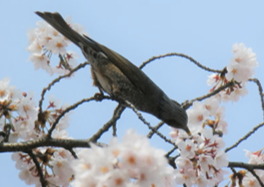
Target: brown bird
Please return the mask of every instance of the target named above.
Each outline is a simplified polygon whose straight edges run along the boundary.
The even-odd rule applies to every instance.
[[[75,44],[81,49],[83,54],[87,59],[91,66],[92,77],[94,81],[94,85],[98,87],[101,93],[104,91],[110,95],[114,99],[123,103],[122,101],[127,101],[134,105],[139,110],[152,114],[166,123],[170,126],[185,130],[190,136],[190,131],[187,126],[188,117],[185,110],[177,102],[172,100],[141,70],[124,57],[110,49],[98,43],[87,36],[81,35],[75,31],[67,24],[59,13],[39,12],[35,12],[59,32]]]

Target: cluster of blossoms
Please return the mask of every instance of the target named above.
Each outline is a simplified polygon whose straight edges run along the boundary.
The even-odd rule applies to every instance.
[[[73,170],[70,164],[74,159],[70,152],[66,150],[61,148],[57,149],[49,148],[38,148],[33,150],[33,152],[36,156],[40,164],[41,169],[45,179],[51,187],[62,186],[69,186],[69,184],[73,178]],[[18,152],[12,154],[12,158],[16,163],[16,168],[20,170],[19,174],[19,178],[24,181],[28,186],[33,184],[37,187],[41,187],[40,180],[40,176],[35,164],[32,159],[28,154]]]
[[[35,137],[34,130],[34,123],[37,119],[38,108],[36,107],[33,95],[32,93],[27,94],[18,90],[13,86],[9,86],[10,79],[6,78],[0,81],[0,130],[5,133],[3,136],[0,136],[0,141],[17,142],[19,139],[28,140]]]
[[[178,167],[176,170],[176,179],[177,183],[185,184],[189,187],[190,186],[195,185],[199,187],[214,186],[216,185],[224,179],[224,174],[228,173],[221,168],[228,166],[228,162],[227,155],[222,149],[224,145],[223,139],[217,135],[213,135],[212,129],[203,129],[200,136],[195,134],[192,139],[188,139],[184,141],[180,141],[178,144],[180,155],[175,161]]]
[[[75,187],[81,187],[86,186],[91,187],[95,186],[110,187],[150,187],[175,186],[175,182],[173,178],[173,169],[169,167],[164,151],[151,147],[147,137],[136,134],[133,130],[129,130],[125,135],[121,143],[118,143],[116,138],[113,138],[109,145],[103,148],[95,145],[91,145],[91,149],[82,150],[78,155],[79,159],[73,162],[75,173],[75,179],[71,185]]]
[[[65,109],[68,105],[59,106],[59,101],[55,101],[53,96],[50,97],[49,104],[46,110],[39,114],[39,109],[36,105],[34,98],[33,93],[28,94],[17,89],[13,86],[9,86],[10,79],[6,78],[0,81],[0,128],[5,134],[0,137],[0,141],[16,142],[19,140],[23,141],[32,140],[42,137],[46,135],[45,129],[47,129],[53,124],[56,119]],[[69,117],[70,113],[66,113],[63,117],[59,122],[56,127],[52,135],[54,138],[67,137],[67,133],[65,129],[69,126]],[[4,140],[4,137],[8,137],[8,140]]]
[[[236,173],[237,174],[232,174],[230,177],[230,178],[232,182],[232,187],[239,187],[243,186],[248,187],[261,187],[261,186],[255,176],[252,175],[252,173],[245,170],[241,170]],[[247,150],[246,151],[246,155],[249,159],[249,164],[264,164],[264,158],[263,149],[260,150],[255,152],[251,152]],[[262,170],[254,170],[254,171],[261,181],[264,181],[264,171]]]
[[[48,182],[52,186],[68,186],[73,178],[73,171],[70,165],[71,161],[74,159],[71,153],[64,149],[60,148],[56,149],[47,147],[43,147],[32,150],[34,155],[35,154],[40,164],[44,177]],[[46,110],[39,114],[37,120],[33,123],[34,129],[31,131],[34,133],[34,137],[29,138],[32,139],[38,139],[47,135],[45,129],[49,129],[51,125],[55,122],[56,118],[65,110],[67,105],[61,106],[59,101],[55,100],[52,95],[49,100],[49,104]],[[16,162],[16,166],[20,171],[19,176],[21,180],[25,181],[25,183],[30,185],[35,183],[35,186],[41,186],[39,179],[39,175],[36,167],[31,157],[27,154],[16,152],[18,153],[13,153],[12,158]],[[66,113],[56,126],[52,133],[52,138],[61,139],[69,139],[66,129],[69,125],[69,117],[70,113]]]
[[[28,32],[28,36],[29,42],[28,50],[31,54],[29,59],[34,63],[35,69],[41,68],[45,70],[51,75],[54,73],[64,74],[68,72],[72,67],[76,66],[76,60],[78,56],[75,52],[71,51],[67,51],[66,48],[71,42],[68,40],[45,21],[38,21],[37,24],[37,28],[32,29]],[[82,26],[81,25],[72,23],[70,17],[65,20],[71,27],[71,28],[80,33],[86,34]],[[52,54],[59,55],[60,59],[60,63],[53,66],[51,64],[51,58]]]
[[[200,187],[209,186],[214,186],[223,180],[224,176],[227,172],[221,169],[228,165],[228,161],[227,154],[222,149],[224,146],[224,142],[221,135],[227,133],[227,124],[224,118],[224,107],[219,106],[220,102],[217,98],[212,97],[202,102],[194,102],[192,108],[187,111],[189,120],[188,125],[192,133],[192,136],[187,136],[187,134],[181,130],[176,129],[172,129],[171,136],[178,146],[180,155],[175,162],[177,166],[176,173],[176,183],[185,184],[189,187],[195,185]]]
[[[208,84],[215,86],[209,91],[212,91],[226,84],[231,81],[233,81],[234,85],[223,90],[218,94],[202,102],[195,101],[191,109],[187,110],[188,118],[188,126],[193,136],[188,137],[185,132],[176,129],[172,129],[171,136],[175,141],[179,149],[180,155],[175,162],[178,167],[176,170],[176,179],[177,183],[185,183],[188,187],[194,185],[203,187],[204,186],[212,186],[216,185],[223,180],[224,176],[227,172],[221,169],[222,167],[226,167],[228,164],[227,154],[222,149],[224,146],[222,135],[227,133],[227,124],[224,118],[224,112],[225,110],[223,106],[220,107],[221,101],[237,101],[239,97],[244,95],[248,92],[245,87],[247,80],[254,74],[254,69],[258,64],[256,60],[256,56],[251,49],[247,49],[243,44],[234,44],[233,48],[234,56],[230,61],[230,63],[223,71],[220,75],[216,74],[209,76]]]
[[[54,98],[50,97],[49,105],[46,110],[39,114],[39,110],[36,104],[32,93],[27,94],[17,89],[13,86],[9,86],[10,79],[6,78],[0,81],[0,130],[1,134],[0,139],[0,143],[7,142],[13,142],[35,140],[40,138],[46,135],[45,129],[47,129],[53,124],[55,120],[62,112],[66,107],[66,105],[61,107],[59,105],[59,101],[54,100]],[[37,157],[46,179],[52,184],[59,184],[64,185],[65,183],[69,183],[69,180],[72,176],[72,171],[70,167],[69,161],[73,159],[70,153],[63,149],[37,148],[32,151]],[[17,152],[12,155],[13,160],[16,161],[16,167],[20,170],[19,177],[28,184],[36,184],[36,186],[40,186],[39,181],[39,176],[34,163],[30,157],[26,154]],[[61,139],[59,138],[69,139],[66,129],[69,124],[69,112],[60,121],[57,125],[52,134],[52,138]],[[52,172],[47,167],[52,168]],[[68,170],[64,169],[68,167]]]
[[[233,51],[234,55],[230,62],[220,75],[218,74],[214,74],[210,75],[208,80],[207,82],[209,86],[214,85],[214,87],[210,90],[212,91],[226,84],[231,81],[234,81],[235,84],[231,87],[229,87],[225,89],[218,94],[218,97],[224,101],[238,101],[240,96],[243,96],[247,94],[247,90],[245,87],[248,80],[254,73],[254,68],[258,67],[258,63],[256,60],[256,54],[252,52],[252,48],[246,48],[244,44],[234,44],[233,47]]]

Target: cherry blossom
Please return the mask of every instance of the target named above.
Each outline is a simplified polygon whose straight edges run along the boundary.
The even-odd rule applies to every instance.
[[[138,186],[164,186],[166,183],[168,187],[174,184],[173,177],[173,170],[167,167],[167,162],[164,151],[154,148],[150,146],[146,137],[138,135],[135,131],[129,130],[125,135],[122,142],[117,142],[115,137],[112,139],[108,147],[99,147],[92,144],[90,150],[82,150],[78,155],[79,159],[74,161],[72,166],[75,172],[75,179],[72,183],[73,186],[93,186],[91,185],[109,187],[114,186],[127,186],[132,184]]]
[[[66,49],[71,42],[57,31],[54,28],[44,21],[38,21],[36,29],[31,29],[27,32],[29,43],[28,50],[31,54],[30,55],[29,60],[33,62],[35,69],[39,69],[39,68],[43,69],[51,75],[55,74],[53,73],[65,74],[69,72],[69,68],[72,68],[76,66],[76,61],[75,61],[78,56],[75,52],[71,51],[67,51]],[[83,34],[87,34],[82,26],[78,24],[72,23],[70,17],[65,20],[70,26],[73,29],[78,32]],[[54,66],[51,63],[51,58],[52,54],[55,55],[59,55],[60,59],[60,63]]]

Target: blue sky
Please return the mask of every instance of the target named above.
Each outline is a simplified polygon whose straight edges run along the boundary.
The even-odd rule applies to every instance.
[[[187,54],[206,66],[216,69],[221,69],[228,64],[232,54],[231,50],[234,43],[245,43],[246,47],[251,47],[256,54],[259,66],[256,70],[255,76],[264,84],[263,66],[264,56],[264,46],[263,1],[229,1],[225,0],[221,1],[144,1],[59,1],[38,1],[29,0],[25,1],[5,1],[0,3],[2,8],[0,12],[1,26],[0,37],[1,43],[0,47],[1,57],[0,80],[8,76],[11,80],[11,84],[24,91],[35,90],[36,101],[39,100],[41,91],[55,76],[51,77],[42,70],[35,71],[32,63],[28,61],[29,53],[25,50],[28,44],[26,32],[29,28],[33,28],[40,18],[33,11],[44,11],[59,12],[65,17],[70,15],[73,21],[84,26],[90,37],[123,55],[136,65],[140,64],[153,56],[171,52],[179,52]],[[210,88],[206,83],[207,77],[211,73],[205,72],[187,60],[181,58],[169,57],[152,63],[143,69],[145,73],[172,98],[180,102],[206,94]],[[229,125],[228,132],[224,139],[227,146],[231,145],[255,126],[264,120],[257,88],[253,83],[248,83],[249,94],[236,103],[226,103],[226,119]],[[117,104],[112,101],[104,101],[100,103],[93,102],[79,107],[71,116],[71,125],[68,132],[73,138],[89,138],[99,127],[110,119],[113,110]],[[74,78],[62,81],[46,94],[47,100],[50,94],[61,99],[62,103],[72,104],[83,98],[93,96],[97,89],[93,87],[89,67],[87,67],[76,74]],[[10,187],[17,186],[26,186],[18,177],[18,171],[8,152],[0,155],[0,177],[1,185]],[[264,145],[262,140],[264,131],[262,128],[245,142],[235,149],[229,152],[230,161],[242,161],[247,162],[243,149],[254,151],[261,149]],[[142,134],[146,134],[148,130],[130,109],[126,109],[117,125],[119,138],[128,128],[135,128]],[[170,146],[166,144],[155,135],[151,145],[168,150]],[[144,113],[145,118],[154,125],[158,123],[157,118]],[[79,62],[85,61],[79,50],[73,44],[71,48],[80,54]],[[101,141],[108,142],[111,132],[107,135],[102,137]],[[161,131],[167,135],[170,129],[165,125]]]

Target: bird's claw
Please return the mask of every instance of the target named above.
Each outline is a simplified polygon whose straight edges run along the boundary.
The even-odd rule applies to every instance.
[[[95,93],[94,97],[96,101],[102,101],[104,97],[104,94],[100,93]]]

